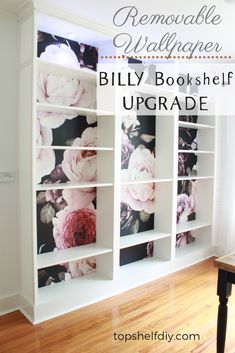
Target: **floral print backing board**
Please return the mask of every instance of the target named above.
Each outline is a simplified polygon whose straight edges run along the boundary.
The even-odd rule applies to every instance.
[[[96,108],[96,87],[95,82],[90,82],[86,80],[77,78],[60,75],[56,75],[49,73],[40,71],[38,72],[37,87],[37,101],[40,103],[44,103],[65,106],[69,106],[85,108]],[[96,70],[96,66],[98,61],[98,53],[96,48],[91,46],[43,32],[38,32],[38,57],[44,61],[59,64],[76,69],[91,70]],[[63,115],[68,119],[74,117],[70,114]]]
[[[179,150],[198,150],[197,137],[198,130],[196,129],[181,127],[179,129],[178,146]]]
[[[155,159],[156,133],[156,126],[155,117],[151,116],[137,116],[136,111],[131,111],[130,115],[122,117],[121,166],[121,175],[122,181],[138,181],[152,179],[155,177],[155,173],[156,163]],[[121,189],[120,222],[120,236],[126,236],[153,229],[154,225],[155,199],[155,183],[149,182],[147,183],[130,183],[122,185]],[[152,252],[147,251],[150,243],[147,243],[120,250],[120,263],[121,265],[140,260],[146,257],[152,256]],[[153,243],[151,243],[151,248],[153,251]]]
[[[38,254],[54,251],[58,251],[69,248],[88,244],[95,243],[96,239],[96,192],[95,188],[88,188],[84,189],[76,189],[50,190],[37,192],[37,238]]]
[[[195,176],[198,174],[197,155],[194,153],[178,153],[178,176]]]
[[[93,150],[59,150],[41,149],[37,149],[36,168],[37,183],[40,184],[64,183],[69,182],[75,183],[84,182],[91,182],[96,181],[97,171],[97,152]]]
[[[181,247],[186,246],[186,245],[194,242],[195,241],[195,237],[193,235],[191,231],[186,231],[188,232],[184,232],[176,234],[176,247]]]
[[[185,180],[181,181],[178,181],[178,187],[177,204],[177,208],[176,223],[179,224],[185,223],[189,221],[197,219],[196,218],[196,200],[197,184],[197,180]]]
[[[96,70],[98,59],[98,53],[97,48],[92,46],[62,37],[52,34],[41,31],[38,31],[38,39],[37,56],[43,59],[43,60],[65,65],[66,66],[86,68]]]
[[[193,123],[197,123],[198,117],[197,115],[180,115],[179,118],[180,121],[183,121]]]
[[[121,249],[120,254],[120,266],[124,265],[141,260],[145,259],[143,258],[148,258],[153,256],[153,252],[154,242],[151,241],[151,242],[146,243],[137,245],[132,247],[124,248],[126,249]]]
[[[53,266],[45,268],[38,270],[38,287],[42,287],[55,284],[56,283],[69,280],[75,278],[76,278],[92,273],[96,271],[96,257],[91,257],[87,258],[74,262],[70,262],[65,264]]]

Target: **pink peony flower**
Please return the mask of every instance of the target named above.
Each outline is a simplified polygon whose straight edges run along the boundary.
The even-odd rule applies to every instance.
[[[96,181],[97,165],[96,151],[90,150],[66,150],[64,153],[64,158],[62,162],[62,168],[65,174],[69,180],[73,182],[86,181]],[[80,146],[81,139],[76,138],[72,146]]]
[[[77,57],[74,52],[71,48],[64,44],[58,44],[60,45],[51,44],[53,45],[48,45],[43,53],[41,53],[40,58],[46,61],[51,62],[62,65],[75,68],[80,68],[80,65],[78,61]]]
[[[39,102],[43,103],[47,103],[60,105],[71,106],[77,106],[85,108],[88,107],[94,107],[96,98],[95,85],[91,82],[84,82],[78,79],[66,77],[67,76],[56,76],[46,73],[41,72],[38,74],[37,89],[37,98]]]
[[[73,105],[81,107],[95,107],[96,95],[96,91],[95,84],[77,79],[73,78],[68,78],[61,76],[56,76],[41,72],[38,75],[38,89],[37,98],[39,102],[63,105]],[[80,65],[75,54],[71,49],[71,48],[64,44],[52,45],[47,46],[45,51],[40,56],[41,59],[51,62],[79,69]]]
[[[95,271],[96,267],[96,259],[95,257],[91,257],[89,258],[83,259],[76,262],[69,262],[67,266],[67,270],[71,273],[71,277],[74,278],[80,277],[81,276],[86,275]]]
[[[91,208],[83,208],[76,211],[70,210],[66,208],[56,214],[52,221],[54,226],[53,230],[53,234],[56,246],[59,250],[78,246],[93,243],[96,241],[96,210]]]
[[[77,145],[75,146],[92,147],[96,147],[97,145],[97,127],[87,127],[83,132],[81,136],[81,138],[76,138],[74,142]]]
[[[40,125],[44,127],[45,128],[54,129],[60,127],[65,121],[66,120],[71,120],[77,116],[77,113],[68,114],[51,112],[37,112],[37,116],[40,122]]]
[[[137,211],[141,211],[143,210],[148,213],[154,213],[155,207],[155,187],[154,183],[148,182],[150,183],[132,184],[123,185],[122,190],[121,200],[129,205],[133,210]],[[143,149],[137,148],[131,155],[129,162],[128,169],[122,169],[122,181],[129,181],[148,180],[154,178],[155,172],[155,159],[153,155],[149,150],[145,148]]]
[[[188,221],[188,216],[195,211],[195,203],[194,196],[192,195],[188,196],[187,194],[181,194],[177,195],[177,223],[184,223]]]
[[[73,210],[77,210],[83,208],[89,208],[91,204],[91,202],[95,199],[96,195],[96,189],[94,188],[86,188],[84,189],[64,189],[62,192],[63,199],[65,200],[67,204],[66,209]]]
[[[127,180],[132,181],[137,181],[146,180],[154,178],[155,174],[155,164],[156,162],[154,156],[150,151],[149,149],[145,148],[142,149],[137,147],[131,155],[129,161],[128,169],[126,169],[122,170],[122,180],[127,181]]]

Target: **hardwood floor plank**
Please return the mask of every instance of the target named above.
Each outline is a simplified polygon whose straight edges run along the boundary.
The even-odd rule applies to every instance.
[[[213,259],[208,259],[198,264],[122,294],[62,316],[34,326],[27,321],[19,311],[0,317],[0,353],[7,353],[150,353],[214,353],[216,344],[216,325],[218,302],[218,298],[216,294],[217,276],[217,270],[213,266]],[[156,331],[171,334],[200,334],[200,340],[175,340],[167,341],[138,339],[126,341],[114,339],[114,333],[120,334],[119,338],[124,338],[124,335],[140,334],[149,334]],[[228,324],[226,346],[226,353],[235,353],[235,293],[229,299]]]

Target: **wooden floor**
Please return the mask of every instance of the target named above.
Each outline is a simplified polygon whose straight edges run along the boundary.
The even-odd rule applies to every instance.
[[[49,321],[33,326],[26,320],[20,312],[16,312],[0,317],[0,353],[29,353],[33,352],[48,353],[156,353],[188,353],[215,352],[216,321],[218,300],[216,293],[217,270],[213,266],[213,260],[209,259],[191,267],[120,295]],[[186,334],[195,333],[200,335],[200,340],[161,341],[147,340],[134,340],[126,342],[115,340],[112,334],[116,333],[122,339],[124,334],[132,334],[138,332],[146,334],[165,331],[171,334]],[[235,293],[230,299],[226,348],[226,352],[235,353]]]

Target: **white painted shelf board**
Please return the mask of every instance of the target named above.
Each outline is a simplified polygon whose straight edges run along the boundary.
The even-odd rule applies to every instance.
[[[209,245],[205,244],[197,243],[197,239],[196,238],[195,242],[189,244],[185,246],[176,248],[176,258],[184,257],[185,256],[189,256],[193,254],[194,253],[204,250],[206,251],[207,250],[212,247]]]
[[[52,75],[64,76],[68,77],[77,78],[83,80],[90,81],[96,83],[97,74],[95,71],[87,69],[79,68],[78,69],[74,68],[67,67],[63,65],[56,63],[48,62],[39,58],[37,60],[38,70],[39,72],[48,73]]]
[[[215,177],[211,176],[196,176],[198,175],[194,176],[193,175],[191,176],[183,176],[176,178],[179,180],[177,181],[184,180],[201,180],[208,179],[212,179]]]
[[[99,182],[93,181],[95,182],[82,182],[75,184],[77,183],[69,183],[71,182],[63,183],[45,184],[41,184],[36,186],[36,190],[38,191],[51,190],[72,189],[85,188],[102,187],[113,186],[113,183],[105,182]]]
[[[129,235],[124,236],[120,237],[120,249],[128,248],[129,247],[140,244],[164,238],[169,237],[172,235],[169,233],[160,232],[155,230],[149,230],[151,231],[147,231]]]
[[[93,294],[95,300],[96,294],[96,290],[98,286],[97,285],[101,284],[101,286],[106,282],[114,282],[104,276],[95,272],[84,276],[74,279],[57,283],[53,285],[42,287],[38,289],[39,298],[38,304],[46,303],[52,301],[56,297],[60,296],[65,298],[69,295],[73,295],[79,297],[83,291],[89,295],[90,290]]]
[[[211,125],[203,124],[195,123],[180,121],[178,121],[179,127],[183,127],[197,129],[215,129],[215,127]]]
[[[108,253],[113,251],[112,250],[112,249],[100,246],[101,245],[95,244],[87,244],[89,245],[84,245],[77,247],[45,253],[37,255],[37,267],[38,269],[48,267],[55,265],[62,264],[68,262],[79,260],[81,259]]]
[[[207,227],[212,225],[211,222],[207,222],[203,221],[194,220],[185,223],[177,224],[176,228],[176,232],[177,234],[180,233],[192,230],[201,229],[199,228]]]
[[[169,178],[170,179],[159,179],[155,178],[153,179],[140,180],[128,181],[123,181],[122,180],[121,185],[138,184],[150,183],[154,183],[169,182],[173,180]]]
[[[57,146],[49,145],[51,146],[43,145],[37,145],[36,148],[40,149],[57,150],[83,150],[100,151],[112,151],[115,149],[112,147],[95,147],[77,146]]]
[[[77,107],[73,106],[68,106],[58,105],[46,103],[41,103],[37,102],[37,110],[43,112],[51,112],[67,114],[75,114],[80,115],[78,114],[84,115],[88,114],[92,115],[101,116],[113,116],[114,112],[103,111],[94,109]]]
[[[96,272],[74,279],[57,283],[53,285],[42,287],[38,289],[38,305],[50,302],[54,302],[56,298],[60,297],[62,299],[72,296],[83,301],[85,300],[88,305],[92,302],[97,302],[97,298],[101,299],[109,297],[107,294],[110,290],[116,294],[145,283],[147,274],[142,278],[138,275],[143,271],[147,271],[152,274],[148,280],[153,280],[156,275],[157,268],[162,265],[170,262],[157,259],[152,257],[145,259],[120,267],[120,280],[114,281]],[[76,300],[78,307],[79,305],[79,300]],[[85,305],[81,301],[81,306]]]
[[[178,153],[187,153],[202,154],[214,154],[214,151],[202,150],[178,150]]]

